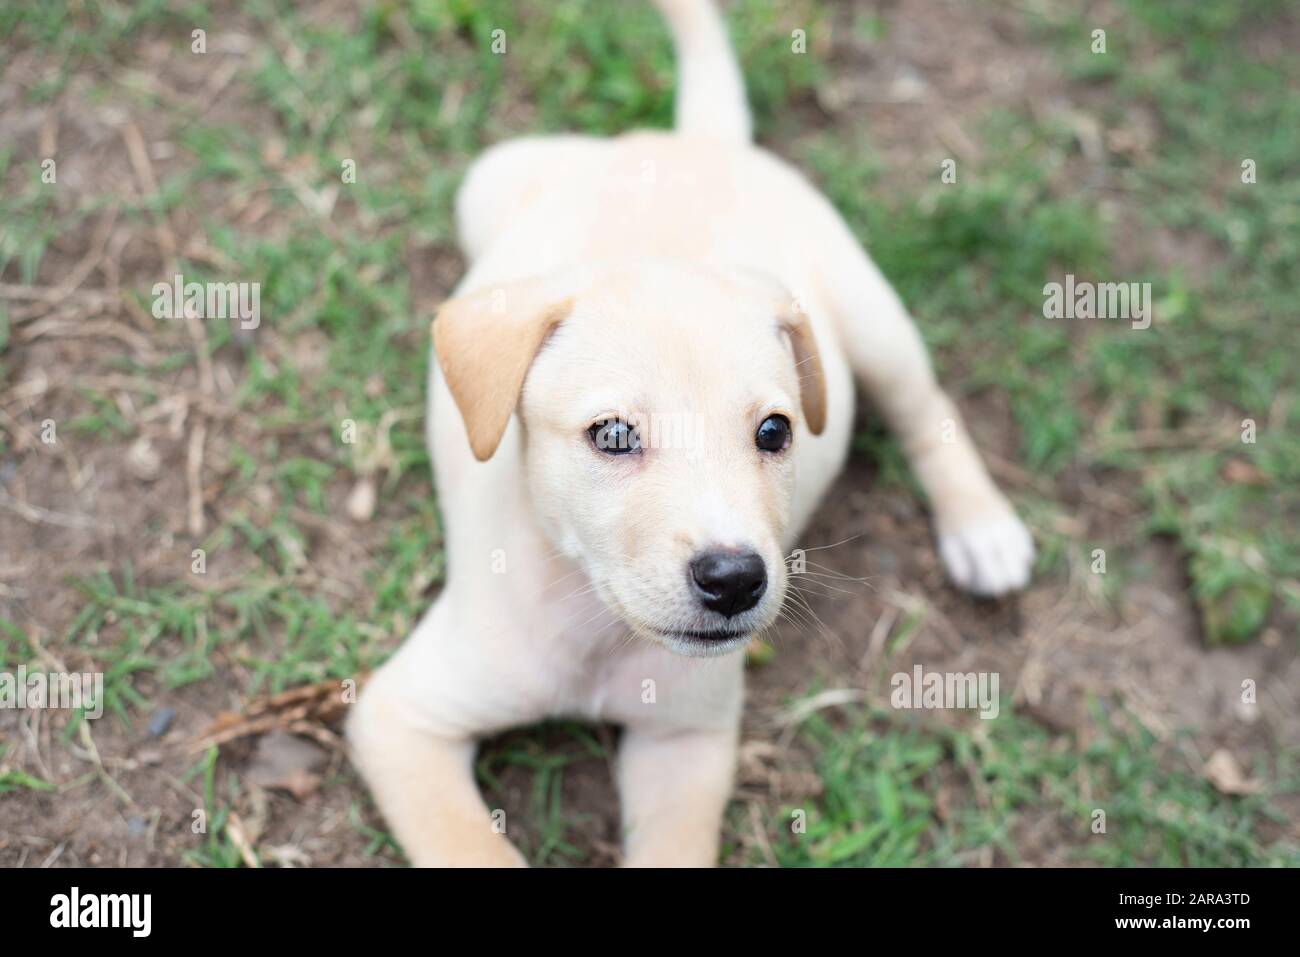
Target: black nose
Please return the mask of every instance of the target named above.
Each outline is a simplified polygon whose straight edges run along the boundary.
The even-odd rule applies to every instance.
[[[757,553],[720,550],[711,550],[698,555],[690,562],[690,576],[695,592],[704,606],[729,618],[755,606],[766,589],[766,574],[764,561]]]

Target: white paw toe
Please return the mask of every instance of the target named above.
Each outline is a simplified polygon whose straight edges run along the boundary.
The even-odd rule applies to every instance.
[[[1035,553],[1032,539],[1028,531],[1016,516],[1011,515],[994,520],[972,523],[939,535],[939,551],[950,578],[960,587],[977,595],[994,596],[1023,588],[1028,583]]]

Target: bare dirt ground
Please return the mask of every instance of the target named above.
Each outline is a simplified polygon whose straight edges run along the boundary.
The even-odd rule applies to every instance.
[[[142,421],[133,399],[147,387],[116,372],[117,357],[152,352],[156,330],[149,315],[101,315],[99,294],[115,299],[117,288],[151,285],[169,255],[203,256],[188,238],[200,232],[183,215],[165,223],[127,222],[113,215],[112,196],[144,190],[147,168],[160,180],[184,161],[156,118],[81,98],[76,82],[51,110],[33,110],[0,96],[0,137],[23,162],[56,150],[64,158],[59,203],[105,202],[96,233],[55,237],[33,286],[62,305],[47,317],[14,326],[9,379],[0,383],[0,424],[11,437],[11,451],[0,460],[0,614],[29,628],[42,660],[61,671],[87,668],[92,657],[59,641],[81,607],[68,578],[128,567],[141,584],[166,584],[188,563],[190,514],[196,498],[211,522],[233,507],[257,509],[259,504],[227,500],[228,448],[241,435],[263,435],[263,425],[240,414],[225,417],[212,396],[236,390],[246,371],[238,352],[217,355],[210,369],[182,368],[158,374],[169,403]],[[904,491],[875,489],[875,464],[857,454],[806,537],[830,569],[867,582],[811,600],[824,628],[782,627],[771,663],[751,670],[746,745],[737,795],[742,802],[771,807],[807,785],[811,761],[797,740],[781,748],[781,718],[791,698],[813,687],[868,689],[871,702],[887,703],[889,662],[900,655],[938,671],[999,671],[1020,706],[1055,733],[1082,732],[1088,696],[1123,702],[1158,737],[1189,727],[1201,756],[1226,747],[1246,766],[1254,754],[1299,741],[1296,701],[1265,695],[1254,710],[1237,705],[1243,677],[1274,676],[1271,687],[1300,688],[1300,662],[1276,627],[1245,648],[1206,650],[1175,553],[1156,543],[1142,556],[1153,574],[1105,600],[1079,558],[1064,579],[1035,582],[1022,596],[991,604],[963,596],[947,585],[937,562],[924,508]],[[109,718],[65,741],[57,715],[0,711],[0,738],[13,747],[5,763],[63,786],[54,792],[21,790],[0,796],[0,865],[176,865],[201,841],[190,829],[193,811],[204,805],[200,778],[181,779],[200,757],[190,747],[219,712],[244,706],[252,675],[230,649],[216,648],[212,678],[172,690],[147,673],[135,683],[144,708],[133,732]],[[901,0],[880,7],[895,26],[887,53],[867,52],[845,30],[830,52],[834,81],[809,109],[809,122],[831,123],[844,110],[865,111],[887,168],[886,189],[908,189],[930,172],[950,143],[970,143],[968,125],[994,107],[1029,100],[1033,109],[1057,110],[1068,96],[1047,54],[1029,45],[1012,15],[972,20],[959,5],[928,0]],[[222,749],[216,783],[264,862],[321,866],[396,863],[391,847],[372,848],[365,826],[381,826],[341,750],[321,747],[314,773],[321,781],[301,796],[249,783],[257,745],[247,740]],[[1139,516],[1130,491],[1081,473],[1047,484],[1014,466],[1013,425],[1003,399],[993,393],[969,393],[958,400],[997,477],[1011,490],[1047,485],[1078,540],[1121,531]],[[314,529],[303,586],[331,590],[346,608],[367,588],[358,569],[398,515],[382,500],[371,524],[355,530]],[[604,762],[585,760],[568,768],[562,798],[590,864],[614,863],[619,836],[615,796]],[[145,43],[135,75],[205,109],[239,116],[254,130],[274,122],[237,81],[215,89]],[[89,410],[79,386],[109,390],[159,461],[134,466],[133,438],[44,446],[37,439],[44,418],[67,422]],[[460,266],[453,249],[412,250],[412,301],[426,309],[449,291]],[[530,778],[522,768],[501,769],[503,807],[527,834]],[[1050,825],[1022,837],[1021,861],[1036,865],[1062,862],[1060,837]],[[201,183],[209,208],[253,220],[258,202]],[[288,342],[270,330],[259,346],[307,357],[321,345],[307,337]],[[7,74],[36,76],[47,66],[36,52],[17,50]],[[893,627],[910,614],[922,615],[905,648],[886,649]],[[175,720],[158,739],[143,730],[149,711],[174,708]],[[329,442],[311,434],[280,435],[284,454]],[[191,447],[198,422],[206,428],[202,469],[197,475]],[[764,838],[741,832],[732,860],[741,860]],[[215,568],[203,587],[218,588],[237,568]],[[121,638],[110,620],[98,636],[105,644]],[[336,479],[329,497],[341,503],[349,487]],[[231,771],[242,778],[237,794],[224,791]],[[42,300],[9,301],[15,314]],[[375,639],[394,648],[402,634]],[[131,155],[141,143],[149,161]],[[426,475],[402,480],[428,486]]]

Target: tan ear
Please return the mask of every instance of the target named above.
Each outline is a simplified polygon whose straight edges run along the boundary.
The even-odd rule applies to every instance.
[[[450,300],[441,306],[432,327],[435,353],[450,391],[461,414],[474,456],[484,462],[493,456],[513,414],[530,364],[549,333],[572,310],[572,298],[556,300],[552,286],[539,280],[526,280]]]
[[[811,432],[819,436],[825,428],[827,415],[827,399],[825,378],[818,349],[808,316],[796,301],[780,320],[781,329],[789,334],[799,379],[801,404],[804,417]]]

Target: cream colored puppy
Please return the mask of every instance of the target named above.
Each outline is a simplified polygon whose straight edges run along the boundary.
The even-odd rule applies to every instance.
[[[787,592],[785,557],[846,457],[854,408],[854,373],[897,433],[931,504],[941,557],[955,583],[983,595],[1024,586],[1034,554],[1030,536],[988,476],[952,404],[936,383],[924,347],[903,306],[827,201],[795,169],[752,145],[741,80],[720,19],[709,0],[657,0],[674,33],[681,75],[675,132],[639,132],[608,141],[581,137],[526,138],[493,148],[472,167],[458,197],[458,226],[471,268],[434,323],[428,422],[449,567],[445,589],[401,649],[372,679],[354,709],[348,729],[356,760],[397,840],[417,865],[514,865],[523,861],[479,795],[471,770],[478,738],[561,714],[623,725],[618,769],[628,865],[710,865],[716,862],[721,818],[731,790],[742,701],[742,647],[775,620]]]

